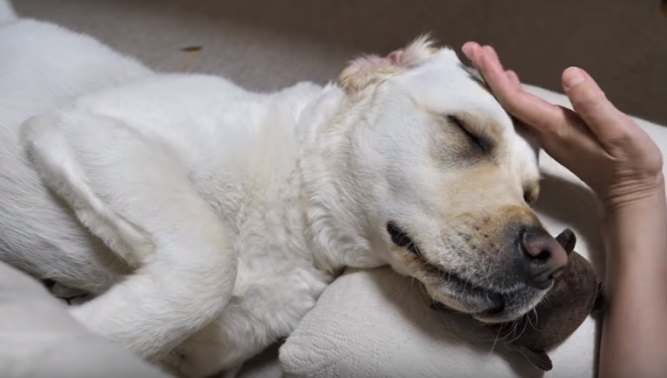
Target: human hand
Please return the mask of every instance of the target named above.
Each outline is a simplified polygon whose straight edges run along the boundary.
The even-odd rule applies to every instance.
[[[562,75],[563,88],[575,111],[548,102],[524,91],[515,72],[503,68],[495,51],[491,46],[481,46],[474,42],[466,42],[462,48],[463,52],[480,71],[497,99],[506,110],[533,130],[546,152],[584,181],[599,197],[607,210],[614,209],[647,197],[663,196],[664,184],[662,173],[662,156],[660,150],[645,132],[610,102],[594,80],[584,70],[574,67],[567,68]]]

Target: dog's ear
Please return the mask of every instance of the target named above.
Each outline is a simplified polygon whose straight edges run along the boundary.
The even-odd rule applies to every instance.
[[[572,230],[566,228],[556,237],[556,241],[560,244],[567,254],[569,256],[574,249],[576,244],[576,236]]]
[[[385,58],[376,55],[364,56],[351,61],[347,67],[340,74],[338,80],[339,84],[347,94],[352,94],[360,91],[372,84],[379,82],[391,75],[402,71],[401,67],[393,62],[396,57],[402,55],[402,51],[398,50],[391,53]]]
[[[361,91],[371,85],[382,81],[386,78],[418,65],[422,63],[439,50],[432,47],[432,42],[426,35],[418,38],[404,49],[396,50],[390,53],[385,57],[374,55],[364,56],[351,61],[347,67],[340,74],[338,80],[340,86],[344,89],[346,93],[351,94]]]

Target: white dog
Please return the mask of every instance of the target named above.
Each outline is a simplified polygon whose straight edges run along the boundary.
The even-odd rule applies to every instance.
[[[538,195],[538,173],[535,151],[515,132],[512,121],[482,84],[463,67],[452,50],[432,48],[424,38],[384,58],[372,56],[355,60],[343,71],[338,83],[322,87],[305,82],[272,94],[250,93],[223,79],[213,76],[158,74],[89,38],[48,23],[16,19],[6,2],[0,4],[0,259],[36,276],[90,292],[95,298],[70,310],[88,328],[109,337],[136,354],[188,376],[201,376],[236,367],[277,339],[287,336],[343,267],[370,268],[386,264],[421,281],[434,300],[490,323],[520,317],[542,298],[566,260],[566,254],[542,228],[527,204]]]

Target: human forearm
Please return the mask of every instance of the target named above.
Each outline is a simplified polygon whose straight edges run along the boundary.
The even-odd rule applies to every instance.
[[[627,203],[609,210],[605,224],[605,232],[609,249],[607,257],[607,292],[608,296],[600,352],[600,377],[662,377],[667,369],[667,351],[664,347],[667,331],[667,215],[664,188],[664,183],[652,194],[632,203]]]

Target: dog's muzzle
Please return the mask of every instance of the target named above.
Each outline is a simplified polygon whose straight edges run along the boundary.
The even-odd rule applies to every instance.
[[[386,225],[386,229],[392,241],[395,245],[404,249],[415,259],[419,260],[419,271],[415,275],[424,285],[434,300],[471,314],[481,320],[488,322],[497,322],[510,320],[521,315],[532,308],[547,291],[552,287],[554,279],[562,272],[567,263],[567,254],[560,244],[542,228],[534,225],[513,227],[505,235],[511,235],[504,251],[509,262],[504,266],[506,272],[500,270],[492,277],[469,277],[440,264],[431,263],[416,240],[395,221],[389,221]],[[484,260],[480,258],[476,263],[485,264]]]

